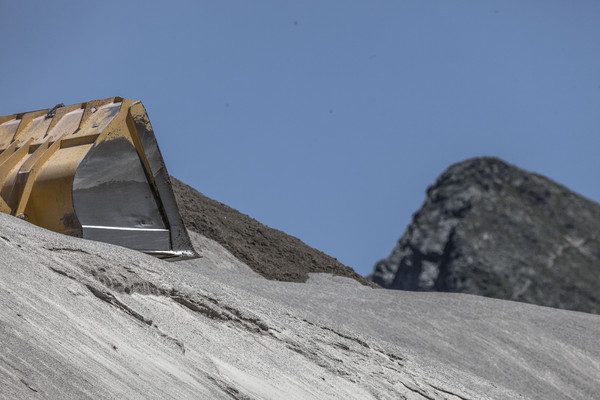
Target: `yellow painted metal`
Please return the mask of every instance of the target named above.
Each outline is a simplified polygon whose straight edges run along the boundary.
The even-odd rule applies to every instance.
[[[20,215],[32,222],[63,233],[75,234],[81,237],[81,228],[70,223],[75,222],[72,198],[72,182],[77,168],[94,143],[99,139],[101,133],[105,132],[103,140],[109,140],[117,136],[124,137],[133,142],[127,127],[128,110],[124,107],[123,99],[117,97],[56,108],[54,115],[50,115],[48,109],[0,117],[0,211],[14,215]],[[114,112],[117,107],[124,117],[107,119],[107,115]],[[131,104],[136,101],[129,100],[124,102]]]
[[[29,221],[38,225],[54,231],[75,236],[82,236],[81,226],[77,223],[73,203],[72,192],[73,178],[79,165],[92,146],[92,143],[82,143],[69,147],[57,149],[44,165],[37,176],[34,189],[31,193],[25,212],[29,217]],[[65,144],[64,138],[61,144]]]
[[[114,229],[116,234],[138,230],[157,243],[165,240],[162,232],[169,231],[172,250],[181,250],[189,241],[177,210],[164,165],[145,109],[139,101],[115,97],[67,106],[61,105],[48,109],[0,117],[0,212],[18,216],[38,225],[61,233],[84,237],[85,223],[80,223],[75,197],[88,199],[90,189],[100,197],[106,194],[102,185],[108,185],[112,197],[125,204],[127,199],[118,197],[118,193],[130,191],[147,207],[140,216],[136,209],[122,220],[133,225],[119,225],[119,204],[115,205],[116,213],[105,227],[93,225],[88,229]],[[93,204],[83,202],[82,213],[95,220]],[[139,172],[119,171],[121,165],[131,165]],[[164,253],[164,249],[147,248],[149,253]],[[127,187],[120,184],[124,181],[129,182]],[[139,184],[141,189],[131,189]],[[146,156],[150,150],[151,160]],[[175,238],[179,244],[174,246]],[[98,165],[102,170],[96,171]]]
[[[0,165],[0,195],[12,210],[13,208],[11,204],[12,190],[12,181],[11,177],[14,176],[13,172],[15,171],[17,166],[21,165],[27,158],[31,141],[31,139],[19,147],[18,146],[10,147],[3,152],[2,155],[8,154],[4,162]]]
[[[17,129],[20,124],[21,120],[16,118],[16,115],[12,115],[5,117],[0,117],[0,149],[4,148],[9,145],[10,145],[13,140],[15,134]]]
[[[16,142],[11,143],[1,154],[0,152],[0,166],[17,150],[23,147],[19,147],[19,142],[14,141]],[[0,174],[0,179],[2,179],[2,174]]]
[[[2,125],[10,121],[16,120],[18,114],[12,114],[14,115],[0,116],[0,125]]]
[[[42,135],[49,125],[50,121],[44,118],[48,111],[49,110],[42,110],[22,114],[21,121],[14,136],[13,140],[21,142],[30,139],[35,139],[42,131]]]
[[[17,197],[19,201],[15,211],[16,216],[27,215],[25,213],[34,184],[43,166],[48,160],[60,147],[61,142],[58,140],[51,144],[49,139],[39,147],[35,151],[22,166],[17,175],[17,182],[19,193]],[[34,223],[36,221],[30,221]]]
[[[71,106],[61,107],[56,110],[54,116],[51,120],[51,122],[47,132],[48,136],[54,137],[58,135],[66,135],[74,133],[79,127],[82,115],[85,110],[82,104],[76,104]]]
[[[56,109],[54,115],[48,115],[49,109],[0,117],[0,211],[23,217],[29,221],[59,232],[81,236],[81,227],[77,226],[73,208],[72,195],[72,184],[76,169],[106,126],[103,119],[109,111],[105,106],[122,107],[120,97],[82,103]]]
[[[9,214],[11,213],[11,209],[10,208],[0,196],[0,212]]]

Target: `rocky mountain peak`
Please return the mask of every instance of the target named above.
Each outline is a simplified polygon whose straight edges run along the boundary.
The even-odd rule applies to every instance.
[[[496,158],[472,158],[451,166],[427,190],[426,200],[389,256],[376,264],[371,280],[387,288],[407,290],[461,292],[526,302],[548,306],[596,313],[600,313],[600,236],[597,229],[600,224],[600,205],[577,194],[543,176],[525,171]]]

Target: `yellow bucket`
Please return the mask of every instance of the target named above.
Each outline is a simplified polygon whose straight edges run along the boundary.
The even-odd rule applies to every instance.
[[[162,257],[195,257],[195,253],[179,213],[167,171],[146,111],[141,102],[117,97],[66,106],[61,104],[49,109],[0,117],[0,211],[19,217],[39,226],[65,234],[119,245]]]

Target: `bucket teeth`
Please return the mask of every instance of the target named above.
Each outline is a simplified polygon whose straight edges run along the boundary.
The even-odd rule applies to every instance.
[[[31,223],[61,233],[124,246],[163,258],[181,259],[197,256],[192,246],[177,207],[167,171],[146,111],[141,102],[116,97],[67,106],[61,103],[49,109],[0,117],[0,212],[22,217]]]

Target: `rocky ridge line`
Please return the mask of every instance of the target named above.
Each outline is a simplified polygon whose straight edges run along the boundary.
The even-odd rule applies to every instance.
[[[600,232],[600,205],[577,194],[543,176],[525,171],[495,158],[475,158],[458,163],[447,169],[427,191],[426,200],[389,256],[377,263],[371,279],[385,288],[405,290],[459,292],[586,312],[600,313]]]

